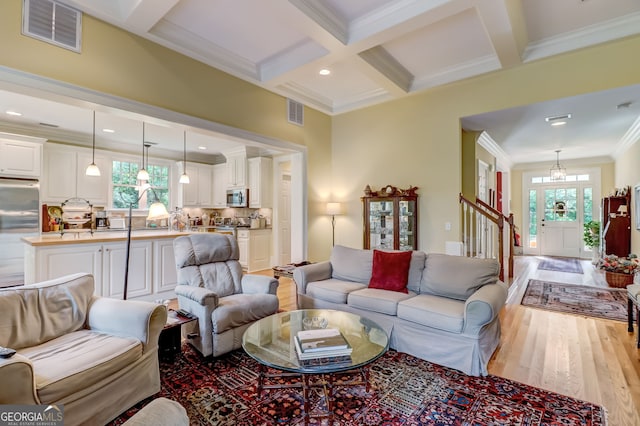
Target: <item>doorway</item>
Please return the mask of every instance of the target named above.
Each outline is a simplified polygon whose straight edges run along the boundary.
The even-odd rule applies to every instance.
[[[524,223],[528,225],[527,230],[524,234],[524,254],[583,258],[592,258],[592,250],[584,245],[583,238],[584,223],[594,220],[599,220],[600,214],[600,169],[588,169],[568,174],[565,181],[551,181],[547,172],[532,172],[523,174]]]

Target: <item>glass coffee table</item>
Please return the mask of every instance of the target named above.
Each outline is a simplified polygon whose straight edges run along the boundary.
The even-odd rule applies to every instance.
[[[363,382],[368,392],[369,378],[368,365],[386,352],[388,348],[388,337],[385,331],[373,321],[355,314],[333,310],[313,309],[283,312],[272,315],[255,322],[244,332],[242,346],[246,353],[257,361],[260,366],[258,387],[257,391],[259,396],[263,389],[290,387],[302,387],[306,424],[310,418],[309,393],[311,387],[322,386],[327,404],[327,412],[320,417],[332,416],[332,373],[343,371],[358,369],[362,372]],[[298,359],[294,339],[298,331],[318,328],[335,328],[340,330],[352,349],[350,361],[337,363],[323,362],[310,366],[302,365]],[[301,375],[301,383],[268,385],[264,385],[264,378]],[[277,374],[268,374],[265,366],[283,371]],[[314,374],[321,375],[321,379],[310,382],[309,377]]]

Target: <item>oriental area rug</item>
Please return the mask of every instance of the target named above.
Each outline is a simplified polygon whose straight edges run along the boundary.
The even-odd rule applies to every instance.
[[[338,373],[333,375],[333,419],[312,417],[308,423],[320,425],[480,425],[606,425],[605,410],[599,406],[495,376],[474,377],[391,350],[370,365],[368,390],[362,383],[361,373]],[[216,359],[204,359],[186,344],[173,362],[161,361],[161,392],[154,397],[164,396],[179,402],[187,409],[191,425],[304,425],[302,391],[297,388],[264,390],[258,395],[256,391],[258,379],[259,364],[239,349]],[[310,392],[311,414],[327,409],[324,394],[321,389]],[[154,398],[148,398],[114,420],[110,425],[119,425]],[[283,383],[299,381],[298,377],[279,377],[276,381]],[[322,379],[319,375],[310,377],[312,382]],[[277,369],[267,373],[278,373]]]
[[[522,305],[565,313],[622,321],[627,321],[627,294],[626,289],[611,289],[553,282],[530,279],[521,303]]]
[[[545,257],[538,265],[538,269],[542,270],[546,270],[560,272],[565,272],[572,273],[583,274],[583,269],[580,263],[580,259],[571,258],[567,258]]]

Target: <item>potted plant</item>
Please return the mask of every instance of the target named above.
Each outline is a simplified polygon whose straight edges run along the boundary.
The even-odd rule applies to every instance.
[[[600,241],[600,221],[589,221],[584,224],[583,240],[585,244],[585,246],[591,248],[593,254],[592,257],[592,263],[595,265],[600,257],[599,249]]]
[[[602,256],[597,265],[597,268],[604,271],[607,283],[612,287],[623,288],[633,283],[635,274],[640,266],[640,260],[635,254],[631,254],[627,257],[619,257],[613,254]]]

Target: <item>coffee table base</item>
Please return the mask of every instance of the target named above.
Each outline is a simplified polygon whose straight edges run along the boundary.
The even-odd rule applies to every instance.
[[[330,423],[333,421],[334,381],[334,375],[343,373],[345,372],[331,373],[296,373],[281,371],[277,374],[269,374],[265,365],[259,363],[259,372],[257,392],[259,398],[263,390],[268,389],[302,388],[302,392],[304,412],[304,424],[308,425],[311,418],[328,418]],[[326,413],[311,413],[310,398],[309,392],[313,388],[322,388],[323,395],[326,402]],[[363,380],[359,381],[349,382],[349,385],[364,385],[366,392],[370,392],[369,370],[368,365],[351,370],[346,370],[349,372],[359,372]],[[281,378],[283,377],[301,377],[300,383],[284,384],[276,384],[264,385],[264,378]],[[312,375],[320,377],[320,381],[312,383],[311,380]]]

